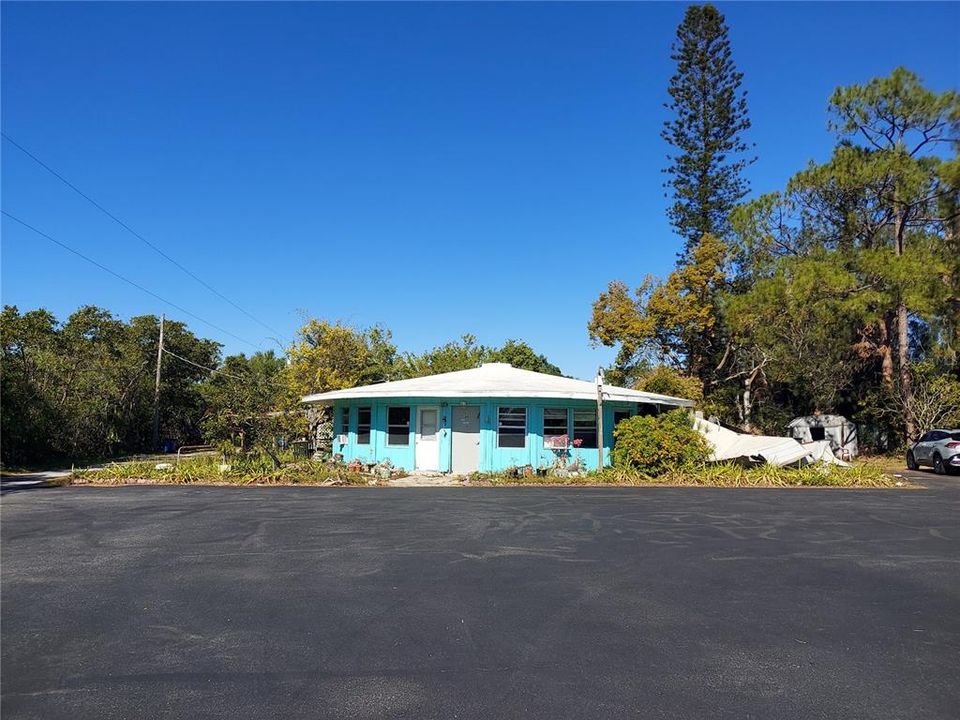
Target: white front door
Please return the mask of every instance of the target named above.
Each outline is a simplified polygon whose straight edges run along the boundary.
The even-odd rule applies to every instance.
[[[415,444],[415,464],[417,470],[430,471],[437,471],[439,467],[439,441],[438,437],[439,423],[439,409],[435,407],[418,407],[417,429]]]

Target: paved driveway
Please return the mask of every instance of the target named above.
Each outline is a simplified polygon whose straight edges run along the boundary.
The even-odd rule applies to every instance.
[[[130,487],[25,489],[2,498],[2,710],[4,718],[619,718],[955,718],[960,707],[960,481],[954,478],[920,491],[471,488],[375,489]]]

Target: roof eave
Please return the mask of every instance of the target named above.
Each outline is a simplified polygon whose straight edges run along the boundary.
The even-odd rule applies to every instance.
[[[595,400],[595,394],[588,393],[540,392],[536,393],[512,391],[473,393],[443,391],[415,394],[399,392],[377,393],[352,392],[346,390],[303,396],[301,402],[309,404],[331,405],[338,400],[369,400],[405,398],[415,399],[420,398],[472,399],[497,398],[508,398],[569,400]],[[607,401],[664,405],[680,407],[693,407],[695,403],[687,399],[656,395],[638,394],[605,393]]]

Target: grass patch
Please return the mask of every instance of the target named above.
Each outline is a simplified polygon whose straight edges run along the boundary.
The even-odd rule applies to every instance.
[[[898,453],[894,454],[862,455],[855,460],[858,466],[863,465],[873,467],[888,473],[897,472],[902,472],[907,470],[906,465],[905,453]]]
[[[800,468],[780,468],[768,465],[748,468],[732,463],[718,463],[674,468],[657,475],[650,475],[631,469],[607,468],[600,472],[594,472],[575,477],[537,476],[517,476],[513,474],[475,474],[469,477],[471,484],[482,484],[494,486],[539,485],[569,485],[592,486],[606,485],[625,486],[693,486],[716,487],[825,487],[876,488],[909,486],[907,482],[894,478],[874,464],[858,465],[848,468],[832,465],[818,464]]]
[[[144,461],[124,463],[113,463],[97,469],[74,471],[69,480],[74,484],[116,485],[131,484],[183,484],[250,485],[369,485],[373,477],[348,470],[345,466],[307,460],[287,462],[277,469],[267,457],[234,458],[227,468],[222,467],[220,457],[210,455],[183,459],[180,463],[169,468],[158,468],[156,461]]]

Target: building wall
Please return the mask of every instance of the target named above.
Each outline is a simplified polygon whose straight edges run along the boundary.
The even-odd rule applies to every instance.
[[[342,454],[345,461],[357,460],[373,464],[388,459],[396,466],[412,472],[415,468],[415,441],[417,409],[426,406],[439,408],[439,469],[443,472],[451,471],[452,425],[451,399],[411,398],[397,398],[386,401],[367,401],[361,400],[339,401],[334,405],[334,433],[333,452]],[[485,398],[461,402],[467,405],[480,406],[480,472],[502,471],[512,466],[552,467],[557,457],[556,452],[543,446],[543,424],[544,408],[595,409],[596,405],[592,401],[506,398]],[[524,448],[498,448],[498,411],[499,407],[524,407],[528,411]],[[604,403],[603,432],[604,464],[610,465],[610,450],[613,444],[614,412],[623,411],[633,414],[656,411],[654,406],[609,401]],[[411,420],[407,446],[392,446],[387,444],[387,409],[392,406],[409,407]],[[367,445],[358,445],[357,440],[357,407],[372,407],[371,442]],[[599,455],[597,448],[571,448],[568,463],[578,456],[589,470],[597,470]],[[343,407],[349,408],[349,428],[345,431],[341,424]],[[568,434],[573,438],[573,412],[568,412]],[[341,433],[347,435],[347,443],[339,443]],[[461,404],[460,400],[453,400],[452,404]]]

